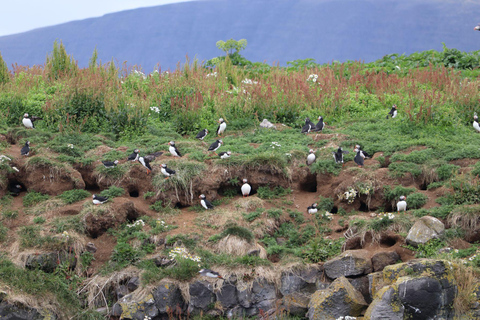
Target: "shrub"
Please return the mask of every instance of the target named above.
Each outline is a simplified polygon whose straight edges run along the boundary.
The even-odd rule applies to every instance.
[[[406,162],[393,162],[388,166],[391,176],[395,178],[399,178],[404,177],[406,173],[411,173],[413,177],[417,177],[421,175],[422,174],[422,170],[420,166],[414,163]]]
[[[45,223],[46,219],[42,217],[35,217],[33,220],[34,223],[37,224],[41,224]]]
[[[251,222],[257,218],[258,217],[262,215],[263,211],[263,209],[261,208],[257,208],[257,210],[250,213],[244,214],[243,213],[243,217],[246,221]]]
[[[444,164],[442,165],[436,169],[436,172],[440,180],[446,180],[450,178],[454,173],[459,172],[457,171],[461,168],[459,166],[451,164]]]
[[[109,189],[104,190],[99,194],[104,197],[108,197],[109,199],[117,197],[123,195],[125,192],[123,188],[118,187],[114,186],[110,186]]]
[[[282,197],[290,193],[291,193],[291,189],[284,189],[283,187],[279,186],[275,187],[272,191],[269,186],[265,186],[263,187],[259,187],[257,191],[257,196],[262,199],[272,199]]]
[[[317,237],[311,240],[302,251],[303,258],[312,263],[317,263],[321,261],[325,261],[332,257],[339,255],[341,253],[344,240],[343,239],[333,240],[326,239]]]
[[[271,218],[278,219],[283,213],[284,212],[280,209],[276,209],[272,208],[273,209],[268,209],[266,212],[267,216]]]
[[[38,204],[38,203],[49,199],[49,196],[36,192],[29,192],[24,196],[23,200],[23,204],[25,207],[29,207]]]
[[[428,198],[427,196],[421,193],[412,193],[414,194],[410,194],[407,198],[407,207],[410,209],[417,209],[421,207],[427,202]]]
[[[61,199],[67,204],[71,204],[79,201],[84,199],[89,196],[91,195],[88,191],[81,189],[72,189],[74,190],[69,190],[64,192],[58,196]]]
[[[112,254],[111,259],[111,260],[116,262],[120,265],[122,266],[126,266],[140,259],[140,255],[139,251],[135,249],[129,244],[125,242],[119,242],[115,247]]]
[[[334,202],[332,198],[324,198],[322,197],[317,206],[317,209],[320,211],[326,211],[331,212],[334,206]]]

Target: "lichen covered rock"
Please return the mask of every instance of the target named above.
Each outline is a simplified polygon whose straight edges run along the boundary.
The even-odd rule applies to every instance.
[[[332,279],[335,279],[342,276],[356,276],[366,274],[372,272],[372,264],[371,259],[369,253],[365,250],[349,250],[344,252],[340,255],[324,263],[324,269],[327,276]]]
[[[427,243],[430,239],[438,238],[444,234],[445,228],[444,224],[436,218],[428,216],[424,216],[416,221],[415,223],[409,231],[406,238],[406,242],[411,245],[416,246]]]

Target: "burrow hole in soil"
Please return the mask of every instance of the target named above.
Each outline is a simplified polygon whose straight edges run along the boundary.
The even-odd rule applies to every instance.
[[[130,191],[129,192],[129,196],[132,197],[136,198],[139,197],[139,191],[135,189]]]
[[[359,211],[363,212],[367,212],[369,211],[368,207],[366,203],[362,201],[360,201],[360,204]]]
[[[299,186],[301,191],[310,192],[317,192],[317,179],[315,174],[309,173],[308,173],[305,179],[301,182]]]

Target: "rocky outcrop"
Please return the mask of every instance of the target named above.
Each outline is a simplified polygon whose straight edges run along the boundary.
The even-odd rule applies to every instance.
[[[438,238],[444,234],[445,228],[444,224],[436,218],[428,216],[424,216],[416,221],[415,223],[409,231],[406,238],[406,242],[411,245],[416,246],[427,243],[430,239]]]
[[[375,272],[382,271],[386,266],[395,264],[396,263],[400,260],[400,256],[394,251],[384,251],[376,253],[372,257],[372,261],[373,271]]]
[[[24,305],[20,303],[10,303],[6,301],[0,301],[0,319],[5,320],[39,320],[50,319],[54,320],[57,319],[56,315],[46,310],[38,310]]]
[[[335,279],[342,276],[348,277],[349,276],[355,276],[367,274],[372,272],[372,264],[371,260],[370,255],[366,250],[349,250],[344,252],[340,255],[324,263],[324,269],[327,276],[332,279]]]
[[[47,273],[53,273],[58,266],[63,265],[67,266],[70,270],[74,270],[77,263],[77,259],[72,249],[72,252],[70,253],[66,251],[60,251],[45,253],[37,253],[28,255],[25,262],[25,267],[28,269],[39,269]]]
[[[354,289],[353,287],[345,277],[338,277],[331,285],[328,289],[316,291],[311,298],[307,315],[310,320],[331,320],[346,316],[359,316],[363,310],[367,308],[367,304],[364,299],[361,293]]]

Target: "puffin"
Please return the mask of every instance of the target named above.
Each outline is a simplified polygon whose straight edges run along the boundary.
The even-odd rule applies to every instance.
[[[166,164],[162,164],[161,167],[161,172],[166,178],[167,179],[171,176],[175,174],[176,172],[174,170],[167,168],[167,166]]]
[[[182,156],[178,149],[176,148],[175,143],[174,141],[171,141],[168,143],[169,147],[169,151],[171,154],[172,155],[178,157],[182,157]]]
[[[305,125],[302,127],[301,132],[301,133],[308,134],[312,129],[315,126],[308,117],[305,120]]]
[[[250,194],[252,188],[251,187],[249,183],[248,185],[248,181],[247,179],[243,179],[243,186],[242,184],[241,190],[243,197],[248,197]]]
[[[209,269],[201,269],[199,272],[200,275],[212,278],[216,278],[224,280],[224,279],[219,273]]]
[[[221,152],[218,154],[221,159],[226,159],[230,157],[231,155],[231,151],[226,151],[228,152]]]
[[[92,195],[93,200],[93,204],[96,205],[102,204],[108,201],[108,197],[103,197],[99,195],[95,194]]]
[[[222,135],[226,128],[226,123],[223,118],[218,119],[219,125],[217,129],[217,135]]]
[[[203,208],[207,209],[205,210],[211,209],[215,208],[214,207],[212,203],[207,200],[204,194],[202,194],[198,197],[201,199],[200,202]]]
[[[28,156],[30,151],[30,142],[28,141],[26,141],[24,146],[22,147],[21,151],[21,155]]]
[[[315,154],[313,149],[311,149],[310,148],[309,153],[307,157],[306,163],[307,165],[311,165],[315,162],[316,158]]]
[[[395,118],[397,115],[397,106],[394,104],[391,109],[389,113],[387,114],[386,118],[387,120],[390,115],[392,117],[390,118]]]
[[[343,158],[343,154],[347,154],[350,152],[348,151],[344,151],[340,146],[335,153],[335,151],[332,152],[332,153],[336,163],[338,164],[342,163],[343,165],[344,161]]]
[[[201,130],[196,136],[196,139],[202,140],[207,136],[208,132],[208,130],[206,129]]]
[[[217,140],[211,144],[209,148],[208,147],[208,151],[212,151],[216,153],[215,151],[219,148],[220,148],[223,142],[221,139],[219,139]]]
[[[307,212],[310,214],[314,214],[318,212],[317,205],[317,203],[313,203],[312,205],[307,208]]]
[[[474,30],[479,31],[480,31],[480,22],[475,28],[474,26]]]
[[[23,189],[23,187],[19,184],[14,183],[10,183],[8,186],[8,189],[10,193],[10,195],[14,196],[18,196],[19,194]]]
[[[34,122],[37,120],[43,120],[41,117],[31,116],[30,117],[28,113],[25,113],[22,121],[23,125],[27,128],[34,129]]]
[[[149,154],[145,156],[144,155],[144,159],[149,161],[150,162],[154,161],[157,157],[159,157],[164,153],[162,152],[156,152]]]
[[[312,127],[311,131],[319,131],[321,132],[324,128],[326,123],[323,121],[323,117],[321,116],[318,117],[318,123],[314,126],[316,127]]]
[[[102,162],[106,169],[107,168],[112,168],[116,167],[119,162],[118,160],[114,160],[116,161],[111,162],[113,161],[102,161]]]
[[[366,152],[362,149],[360,145],[356,144],[355,147],[355,149],[361,150],[365,158],[371,158],[371,156]]]
[[[474,113],[474,115],[473,128],[478,132],[480,132],[480,126],[478,122],[478,117],[476,113]]]
[[[364,166],[364,162],[365,156],[362,151],[363,150],[357,149],[355,149],[356,155],[354,158],[354,162],[360,167],[362,167]]]
[[[151,166],[150,165],[150,161],[148,160],[144,157],[139,157],[138,161],[147,169],[147,175],[149,175],[152,170]]]
[[[139,149],[135,149],[132,154],[129,155],[127,159],[127,161],[137,161],[139,156]]]
[[[406,198],[407,197],[402,195],[401,197],[400,195],[399,201],[397,203],[397,212],[404,211],[406,211],[407,205]]]

